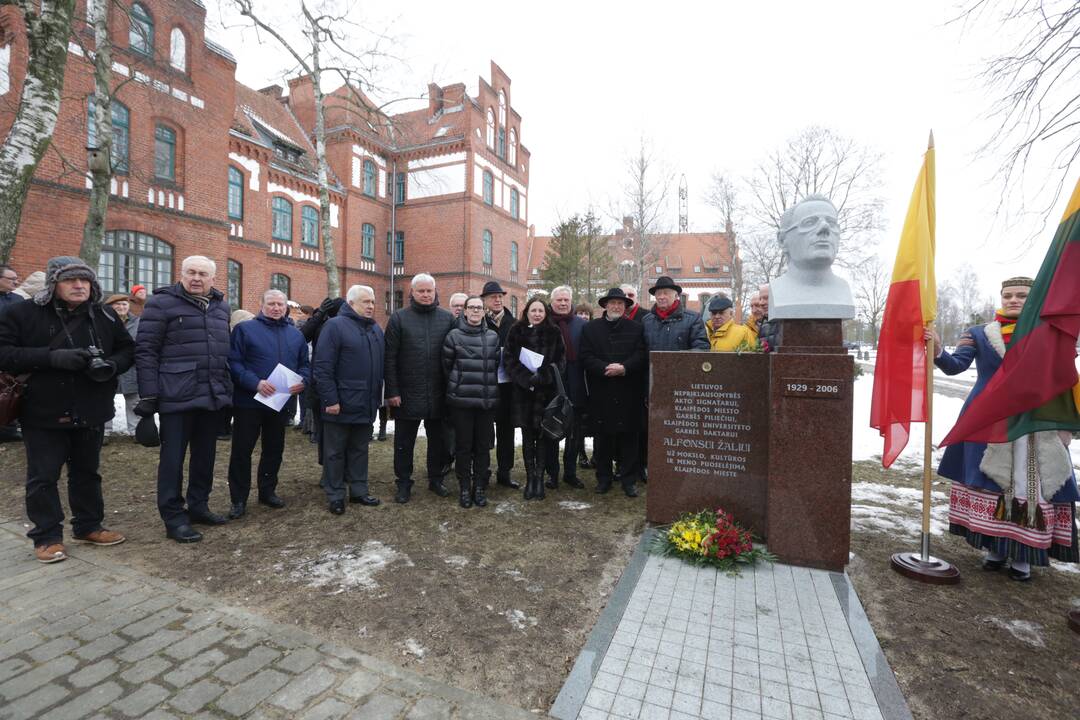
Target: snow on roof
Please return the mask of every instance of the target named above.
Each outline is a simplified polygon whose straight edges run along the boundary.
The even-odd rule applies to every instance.
[[[236,58],[228,49],[208,38],[204,38],[204,43],[209,50],[229,60],[234,63],[236,63]]]
[[[436,132],[433,137],[441,137],[445,136],[450,129],[450,126],[444,126],[439,128]]]
[[[298,146],[298,142],[285,133],[275,128],[272,124],[261,117],[248,105],[242,105],[241,108],[251,121],[258,124],[260,127],[278,139],[292,146]]]

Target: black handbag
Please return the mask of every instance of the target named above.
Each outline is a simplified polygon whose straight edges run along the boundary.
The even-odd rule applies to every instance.
[[[18,418],[22,399],[32,373],[26,373],[15,375],[8,372],[0,371],[0,427],[8,426]],[[63,326],[63,333],[56,334],[46,348],[51,351],[58,348],[70,335],[70,328],[77,324],[79,317],[70,323]]]
[[[550,370],[554,373],[557,394],[549,403],[545,409],[541,423],[541,429],[548,438],[557,442],[565,438],[569,433],[573,423],[573,405],[565,390],[559,369],[553,366]]]

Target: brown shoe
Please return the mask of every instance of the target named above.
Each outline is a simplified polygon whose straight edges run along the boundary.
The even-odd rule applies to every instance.
[[[37,560],[42,563],[53,563],[65,560],[67,557],[63,544],[59,543],[55,543],[45,546],[35,546],[34,553]]]
[[[75,539],[82,542],[100,546],[107,546],[116,545],[124,542],[126,538],[123,534],[113,531],[105,529],[101,529],[92,532],[84,536],[76,536]]]

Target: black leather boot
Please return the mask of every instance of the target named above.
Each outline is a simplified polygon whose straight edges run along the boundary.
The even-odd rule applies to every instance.
[[[487,485],[488,481],[488,476],[484,474],[478,477],[474,477],[473,484],[473,496],[474,504],[478,507],[486,507],[488,503],[486,496]]]
[[[473,503],[471,483],[469,479],[470,478],[458,476],[459,488],[459,505],[463,508],[467,509],[472,507]]]
[[[532,500],[535,496],[535,483],[536,463],[531,460],[525,460],[526,477],[526,481],[523,495],[525,500]]]

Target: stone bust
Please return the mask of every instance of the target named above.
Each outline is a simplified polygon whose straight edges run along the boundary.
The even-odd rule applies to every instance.
[[[837,254],[840,240],[837,210],[831,201],[823,195],[809,195],[785,211],[781,219],[778,240],[789,261],[786,272],[771,282],[769,319],[849,319],[855,316],[854,302],[848,283],[832,272],[832,266]]]

